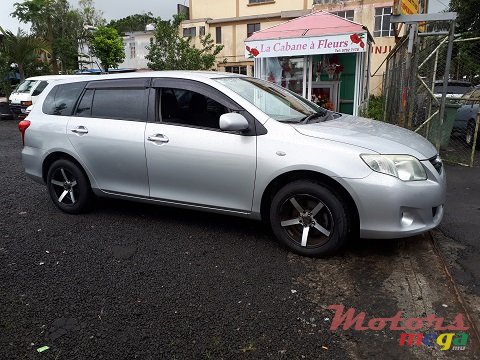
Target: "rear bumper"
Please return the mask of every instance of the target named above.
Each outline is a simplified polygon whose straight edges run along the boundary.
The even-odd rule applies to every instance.
[[[22,162],[27,176],[37,182],[45,185],[43,178],[42,173],[42,167],[44,154],[41,150],[36,148],[25,146],[22,151]]]

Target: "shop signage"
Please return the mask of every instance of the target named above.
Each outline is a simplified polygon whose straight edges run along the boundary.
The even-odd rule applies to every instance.
[[[271,57],[294,56],[321,54],[343,53],[366,52],[367,37],[366,33],[360,33],[358,34],[348,34],[318,37],[313,37],[282,39],[259,40],[246,42],[245,49],[245,56],[248,58],[264,58]]]
[[[395,0],[394,3],[394,15],[411,15],[418,14],[419,12],[419,0]]]

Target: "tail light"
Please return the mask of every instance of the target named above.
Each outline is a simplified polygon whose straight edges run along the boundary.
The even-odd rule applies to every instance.
[[[25,133],[28,127],[30,126],[31,122],[28,120],[23,120],[19,122],[18,127],[22,137],[22,142],[24,146],[25,140]]]

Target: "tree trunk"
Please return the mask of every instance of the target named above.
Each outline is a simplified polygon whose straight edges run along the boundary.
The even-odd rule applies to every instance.
[[[23,64],[17,64],[18,69],[20,77],[20,82],[23,82],[25,79],[25,75],[24,71]]]
[[[51,49],[51,59],[52,71],[54,75],[58,75],[59,74],[59,70],[58,66],[56,53],[54,49],[54,41],[53,30],[52,19],[50,16],[47,21],[47,39]]]

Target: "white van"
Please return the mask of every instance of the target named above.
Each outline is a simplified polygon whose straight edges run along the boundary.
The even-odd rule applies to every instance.
[[[37,76],[28,78],[18,85],[9,98],[9,105],[12,112],[16,116],[21,118],[26,116],[26,109],[35,103],[38,97],[50,82],[74,77],[78,77],[78,75],[46,75],[44,76]]]

